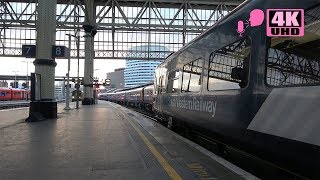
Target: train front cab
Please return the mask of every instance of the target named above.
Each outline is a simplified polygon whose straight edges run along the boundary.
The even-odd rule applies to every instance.
[[[0,88],[0,100],[3,101],[8,101],[12,100],[12,93],[11,89],[7,88]]]
[[[83,96],[83,92],[80,90],[75,90],[73,91],[72,92],[72,100],[71,101],[73,102],[79,100],[77,101],[82,101]],[[93,90],[96,92],[97,90],[98,89]]]

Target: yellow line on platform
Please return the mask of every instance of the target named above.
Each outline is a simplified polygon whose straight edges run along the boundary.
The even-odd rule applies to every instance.
[[[176,180],[180,180],[182,179],[181,177],[173,168],[166,160],[161,154],[152,144],[147,138],[139,129],[134,123],[129,120],[130,121],[128,121],[139,135],[144,142],[147,146],[149,149],[153,154],[164,169],[171,178],[172,179]],[[125,116],[126,116],[122,111],[121,113]]]

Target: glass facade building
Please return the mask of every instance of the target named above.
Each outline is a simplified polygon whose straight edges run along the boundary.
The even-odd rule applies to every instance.
[[[133,87],[149,83],[152,83],[154,79],[154,74],[155,68],[163,61],[155,60],[126,60],[126,64],[124,74],[125,86],[126,88],[131,87]],[[150,51],[159,53],[160,54],[170,50],[163,46],[152,45],[148,46],[147,45],[145,46],[140,46],[134,47],[129,50],[129,52],[136,51],[145,51],[146,53]]]

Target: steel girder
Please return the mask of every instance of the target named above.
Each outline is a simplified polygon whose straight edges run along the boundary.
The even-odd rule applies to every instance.
[[[95,26],[98,32],[95,38],[95,58],[106,59],[163,59],[172,52],[177,50],[190,41],[199,34],[210,27],[243,1],[238,0],[228,1],[223,2],[203,0],[196,1],[174,0],[150,0],[146,1],[136,0],[95,0],[96,9]],[[35,40],[37,11],[37,5],[36,0],[23,1],[2,0],[0,5],[0,22],[1,26],[0,33],[0,56],[20,57],[22,53],[21,48],[22,44],[35,44]],[[85,6],[82,0],[58,0],[57,9],[57,24],[56,45],[67,45],[67,37],[64,35],[68,33],[80,36],[84,35],[82,27],[85,20]],[[84,58],[84,39],[80,40],[80,57]],[[71,49],[71,56],[76,58],[76,46],[74,40]],[[150,49],[151,46],[165,47],[170,50],[158,50]],[[138,46],[146,46],[149,48],[137,50],[131,49]]]

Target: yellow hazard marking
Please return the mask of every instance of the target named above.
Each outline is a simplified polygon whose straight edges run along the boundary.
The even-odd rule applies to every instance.
[[[191,170],[192,171],[199,176],[200,179],[202,180],[217,179],[213,177],[212,177],[207,173],[205,169],[201,164],[197,163],[189,163],[191,164],[187,164],[187,165]]]
[[[130,121],[128,121],[139,135],[144,142],[146,144],[149,149],[153,154],[164,169],[171,178],[171,179],[175,180],[179,180],[183,179],[181,177],[173,168],[166,160],[161,154],[152,144],[147,138],[138,128],[134,123],[129,120]],[[124,116],[126,115],[121,112]]]

